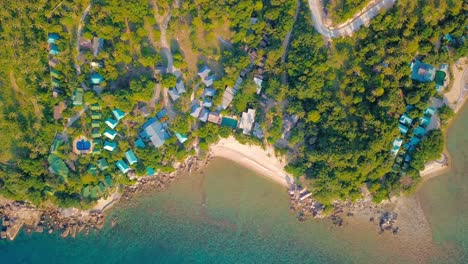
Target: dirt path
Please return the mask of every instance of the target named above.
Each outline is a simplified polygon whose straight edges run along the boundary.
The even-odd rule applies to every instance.
[[[348,36],[352,35],[353,32],[358,30],[362,25],[365,25],[370,22],[371,19],[379,14],[381,10],[386,10],[392,7],[397,0],[373,0],[365,7],[352,18],[345,22],[336,26],[326,26],[323,19],[324,15],[323,7],[320,0],[308,0],[310,11],[311,9],[311,15],[314,22],[314,26],[318,32],[327,38],[332,38]]]
[[[296,5],[296,9],[295,11],[293,25],[292,25],[290,30],[288,31],[282,44],[283,50],[284,51],[282,56],[281,59],[281,63],[284,64],[288,53],[288,49],[290,41],[290,40],[294,26],[297,20],[298,14],[300,7],[300,0],[297,0]],[[286,85],[287,81],[287,76],[286,72],[283,72],[281,76],[281,81],[283,85]]]
[[[86,17],[89,13],[92,4],[90,3],[83,12],[79,22],[76,37],[76,46],[77,56],[80,56],[80,52],[79,50],[80,44],[79,46],[80,40],[80,38],[82,34],[83,24]],[[78,58],[79,57],[75,58],[75,67],[77,74],[77,75],[81,74],[81,69],[79,64],[78,63]]]
[[[11,86],[16,93],[18,93],[24,98],[28,97],[19,87],[17,84],[13,71],[10,71],[10,80]],[[39,118],[43,118],[43,114],[40,107],[37,102],[37,99],[34,97],[30,97],[31,102],[34,108],[35,115]],[[23,102],[25,101],[19,100]]]

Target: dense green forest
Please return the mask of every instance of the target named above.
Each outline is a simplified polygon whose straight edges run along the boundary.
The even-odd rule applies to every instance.
[[[0,12],[0,79],[1,95],[0,136],[5,145],[0,151],[0,195],[19,200],[29,200],[36,204],[50,201],[61,206],[87,207],[96,200],[81,197],[84,186],[97,186],[110,176],[119,184],[132,184],[131,180],[114,168],[107,173],[94,173],[91,167],[104,157],[112,166],[131,148],[139,159],[135,171],[142,176],[148,166],[163,172],[172,171],[174,164],[196,153],[205,154],[210,144],[232,134],[243,143],[275,145],[279,153],[286,154],[290,162],[286,169],[297,177],[304,176],[315,198],[327,204],[336,199],[354,199],[360,196],[360,188],[366,183],[377,201],[415,188],[423,163],[439,157],[444,145],[442,133],[438,130],[431,132],[414,151],[412,165],[403,171],[392,171],[394,160],[389,151],[393,141],[399,136],[398,119],[409,104],[415,107],[409,114],[413,117],[421,116],[431,97],[436,96],[434,83],[419,83],[410,79],[410,62],[417,56],[434,65],[452,62],[468,53],[466,43],[448,44],[442,37],[448,33],[457,39],[466,35],[468,7],[459,1],[447,1],[440,4],[401,0],[391,10],[374,18],[368,28],[362,28],[351,37],[326,41],[313,28],[307,2],[302,0],[296,22],[294,18],[298,2],[291,0],[255,0],[192,1],[94,0],[88,14],[81,22],[82,16],[90,1],[17,1],[3,0]],[[264,64],[264,95],[274,102],[272,108],[261,107],[265,100],[257,94],[252,72],[248,73],[230,108],[222,111],[224,115],[239,116],[249,107],[257,109],[257,121],[266,134],[262,140],[236,133],[226,127],[200,122],[189,115],[191,104],[190,96],[201,97],[196,73],[201,65],[209,65],[216,77],[213,87],[216,91],[210,111],[215,111],[226,86],[234,86],[239,74],[249,66]],[[90,138],[94,132],[104,133],[104,129],[91,126],[96,111],[85,108],[97,103],[103,116],[111,116],[116,107],[128,113],[118,130],[118,147],[112,155],[106,152],[100,156],[72,154],[70,143],[59,146],[57,156],[73,168],[66,181],[49,171],[51,146],[58,133],[72,139],[82,135]],[[152,117],[163,109],[156,87],[171,88],[177,81],[176,75],[159,73],[156,68],[168,64],[161,38],[166,35],[172,53],[174,67],[181,71],[187,92],[173,104],[165,117],[169,132],[187,135],[188,140],[181,144],[173,136],[160,148],[136,148],[134,141],[147,118],[138,113],[139,105],[146,105]],[[51,77],[47,38],[53,32],[60,36],[56,44],[61,53],[53,57],[60,63],[53,69],[59,71],[59,96],[52,96]],[[344,19],[365,1],[329,1],[337,17]],[[299,121],[287,143],[279,144],[285,115],[297,115]],[[95,38],[103,39],[103,47],[97,55],[76,45],[83,40],[90,42]],[[85,87],[84,97],[85,105],[72,107],[72,96],[78,87]],[[98,89],[91,89],[90,76],[93,72],[105,77]],[[62,102],[68,106],[61,119],[53,119],[54,108]],[[285,51],[283,41],[292,29],[291,40],[285,62],[281,58]],[[444,123],[454,115],[450,109],[442,108],[439,113]],[[68,126],[67,119],[83,112],[79,120]],[[247,50],[256,49],[257,58],[250,60]],[[76,38],[81,23],[82,39]],[[94,67],[89,62],[98,62],[102,67]],[[261,45],[266,36],[269,45]]]
[[[324,0],[324,7],[326,11],[327,16],[332,20],[334,25],[340,24],[340,23],[345,21],[351,18],[371,1],[367,0]]]

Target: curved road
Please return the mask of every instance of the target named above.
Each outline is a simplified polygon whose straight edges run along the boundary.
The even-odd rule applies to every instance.
[[[331,38],[342,37],[351,35],[354,31],[358,30],[361,26],[368,23],[371,19],[379,14],[382,9],[386,10],[393,6],[396,0],[373,0],[365,7],[359,12],[351,19],[337,26],[333,27],[328,27],[324,25],[323,16],[323,7],[320,0],[308,0],[309,6],[316,30],[326,38]]]

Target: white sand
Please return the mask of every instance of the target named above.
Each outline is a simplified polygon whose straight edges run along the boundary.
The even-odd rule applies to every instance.
[[[460,109],[464,102],[467,96],[466,95],[468,92],[468,57],[461,58],[451,67],[451,71],[453,75],[453,79],[452,86],[448,92],[444,94],[444,102],[452,108],[456,113]]]
[[[233,136],[226,139],[222,139],[215,145],[211,146],[210,150],[211,155],[231,160],[252,170],[284,186],[287,186],[293,182],[293,177],[284,171],[284,167],[286,163],[284,159],[280,159],[275,156],[273,147],[268,147],[265,149],[259,146],[253,145],[244,145],[238,142]]]
[[[106,199],[104,198],[99,199],[97,203],[90,211],[98,210],[99,211],[103,211],[106,209],[110,208],[113,204],[116,201],[120,199],[121,195],[117,189],[116,191],[107,197]]]

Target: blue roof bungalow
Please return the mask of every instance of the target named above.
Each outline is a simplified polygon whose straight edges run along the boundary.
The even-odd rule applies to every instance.
[[[204,98],[203,101],[203,107],[207,107],[209,108],[213,106],[213,104],[212,100],[208,98]]]
[[[57,55],[59,54],[59,50],[57,46],[55,44],[51,44],[49,50],[49,54],[52,55]]]
[[[393,143],[393,147],[391,151],[394,156],[396,156],[402,144],[403,140],[399,138],[397,138]]]
[[[105,140],[103,148],[111,152],[113,152],[116,148],[117,147],[117,143],[116,142],[112,142],[106,141]]]
[[[138,160],[133,151],[132,150],[128,150],[125,154],[127,160],[130,165],[134,165],[133,164],[138,162]]]
[[[413,121],[406,113],[404,114],[400,117],[399,122],[404,125],[408,126],[412,124]]]
[[[197,103],[193,105],[191,109],[191,116],[195,117],[193,118],[197,118],[199,117],[202,110],[202,107]]]
[[[205,88],[204,92],[204,96],[214,96],[216,93],[215,89],[211,88]]]
[[[95,73],[92,73],[90,78],[91,84],[95,85],[99,85],[104,79],[99,73],[93,72]]]
[[[199,119],[203,122],[207,122],[209,115],[209,110],[208,110],[205,108],[203,108],[199,117]]]
[[[59,39],[59,35],[56,33],[50,33],[49,35],[48,33],[48,38],[47,42],[50,44],[54,44],[56,40],[57,41]]]
[[[117,120],[118,121],[120,121],[124,116],[125,118],[126,113],[121,110],[117,108],[116,107],[113,111],[112,109],[112,112],[114,116]]]
[[[113,140],[114,140],[115,136],[116,138],[117,132],[114,130],[110,129],[106,129],[104,132],[104,137],[105,135],[108,139]]]
[[[208,66],[206,66],[206,65],[202,67],[198,72],[199,77],[203,80],[202,81],[206,79],[210,73],[211,71]]]
[[[420,118],[420,126],[427,127],[430,123],[431,119],[429,117],[425,116],[424,116]]]
[[[188,136],[187,135],[183,135],[177,132],[175,132],[175,135],[177,139],[178,139],[180,143],[183,143],[188,140]]]
[[[111,129],[115,129],[116,125],[117,126],[118,123],[119,122],[111,118],[107,118],[105,121],[106,125],[108,125]]]
[[[175,88],[171,88],[168,90],[168,94],[169,94],[171,98],[174,102],[178,100],[180,96],[179,95],[176,89]]]
[[[408,127],[405,126],[401,124],[399,124],[399,130],[401,134],[406,134],[408,131]]]
[[[410,139],[409,143],[405,144],[405,146],[409,151],[412,150],[419,144],[420,140],[420,139],[414,136]]]
[[[126,174],[130,169],[128,165],[122,160],[119,160],[115,163],[117,167],[123,174]]]
[[[428,108],[424,110],[424,115],[428,117],[432,117],[434,114],[436,110],[434,110],[436,109],[432,107],[428,107]]]
[[[139,148],[143,148],[145,147],[145,143],[140,138],[138,139],[134,142],[135,146]]]
[[[157,119],[161,119],[161,118],[165,117],[167,112],[165,108],[161,109],[157,114],[156,117]]]
[[[147,176],[153,176],[155,173],[154,169],[152,167],[148,167],[147,166],[146,171]]]
[[[431,65],[420,62],[422,61],[417,60],[413,60],[410,67],[411,67],[411,79],[421,82],[429,82],[434,80],[435,76],[435,69],[436,68]]]
[[[143,131],[140,135],[145,138],[149,138],[154,146],[158,148],[159,147],[163,145],[165,141],[169,136],[167,133],[165,127],[159,122],[151,119],[147,121],[143,127]]]
[[[419,126],[414,130],[414,135],[420,138],[421,138],[425,135],[426,131],[424,128],[425,127]]]
[[[183,81],[180,79],[179,79],[176,84],[176,88],[179,95],[185,92],[186,91],[185,88]]]

